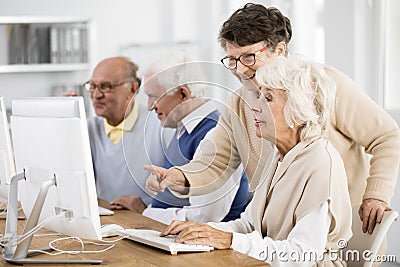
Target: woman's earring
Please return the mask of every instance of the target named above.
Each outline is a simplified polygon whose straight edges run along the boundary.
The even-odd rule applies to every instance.
[[[294,128],[294,124],[290,124],[289,126],[292,130]]]

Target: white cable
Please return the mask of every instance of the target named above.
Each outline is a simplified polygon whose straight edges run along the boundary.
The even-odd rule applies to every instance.
[[[107,246],[105,249],[93,251],[85,251],[85,243],[81,238],[77,237],[62,237],[64,238],[59,238],[49,242],[49,247],[55,251],[57,251],[55,253],[39,250],[31,250],[29,251],[43,253],[49,255],[54,256],[62,254],[70,254],[74,255],[82,253],[101,253],[109,250],[115,246],[115,244],[110,245],[106,244],[102,244],[94,242],[89,242],[91,241],[85,242],[88,244],[92,244],[100,246]],[[56,242],[62,241],[70,239],[73,241],[78,241],[82,249],[78,250],[71,250],[71,251],[59,249],[53,244]]]
[[[7,202],[1,202],[0,205],[0,209],[4,210],[5,212],[7,209]]]
[[[59,218],[65,217],[64,216],[64,214],[60,214],[52,217],[48,218],[44,220],[40,223],[34,227],[29,231],[23,235],[21,236],[17,236],[18,238],[18,240],[16,244],[11,244],[13,245],[17,245],[21,243],[23,241],[28,238],[43,227],[46,224],[50,222]]]
[[[123,236],[119,238],[112,240],[101,240],[101,242],[106,243],[114,243],[130,236],[127,235],[125,236]]]
[[[102,240],[104,244],[93,242],[88,241],[87,244],[92,244],[100,246],[107,246],[107,248],[101,250],[95,251],[84,251],[84,242],[78,237],[67,237],[59,238],[49,242],[49,247],[57,252],[53,253],[41,250],[30,250],[33,252],[43,253],[49,255],[55,256],[56,255],[68,253],[68,254],[91,253],[99,253],[104,252],[109,250],[115,246],[115,244],[109,245],[109,243],[114,243],[121,240],[127,236],[124,236],[117,239],[108,241]],[[50,222],[59,218],[64,217],[64,214],[60,214],[46,219],[34,227],[29,231],[22,235],[17,235],[15,239],[10,240],[10,237],[1,236],[0,240],[0,246],[15,246],[19,244],[32,235],[33,235],[39,230],[46,224]],[[60,241],[67,240],[71,239],[74,241],[78,241],[81,245],[81,250],[75,251],[67,251],[58,249],[53,243]],[[57,235],[57,233],[53,233],[49,234],[42,234],[37,236],[53,235]],[[14,244],[10,243],[16,240],[18,241]]]
[[[56,232],[52,233],[48,233],[38,234],[34,234],[34,237],[50,236],[57,236],[62,235],[62,233]]]
[[[0,211],[1,209],[0,215],[4,215],[7,214],[7,204],[6,202],[2,202],[1,204],[0,202]]]
[[[41,227],[43,223],[43,222],[41,224],[39,224],[23,235],[18,235],[6,234],[1,237],[0,241],[0,245],[3,246],[15,246],[19,244],[27,238],[36,231],[39,230],[38,227]],[[45,224],[47,222],[45,221],[44,221]],[[55,217],[58,218],[58,217],[59,216]]]
[[[6,215],[7,213],[7,205],[5,208],[1,208],[1,204],[0,206],[0,210],[2,209],[1,213],[0,211],[0,216],[2,215]],[[22,210],[22,208],[18,208],[17,211],[18,212]]]
[[[9,244],[10,238],[8,235],[4,234],[5,235],[1,234],[0,235],[0,246],[3,247],[7,246]]]
[[[45,224],[64,216],[64,214],[60,214],[46,219],[34,227],[29,231],[23,235],[19,235],[11,236],[7,234],[2,236],[0,239],[0,245],[4,247],[5,246],[15,246],[19,244],[29,237],[42,228]]]

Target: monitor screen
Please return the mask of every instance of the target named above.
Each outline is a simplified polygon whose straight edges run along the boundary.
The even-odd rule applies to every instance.
[[[41,186],[45,182],[54,179],[56,184],[49,188],[39,219],[39,223],[45,220],[50,220],[44,227],[48,229],[68,235],[83,238],[101,240],[100,222],[94,176],[83,97],[47,97],[45,98],[25,98],[13,100],[12,105],[11,128],[13,139],[14,153],[17,173],[25,172],[26,179],[20,181],[18,185],[20,202],[26,216],[30,216]],[[63,213],[63,217],[51,220]]]
[[[7,201],[10,182],[13,175],[15,175],[15,166],[10,137],[9,127],[7,119],[5,106],[4,104],[4,100],[2,96],[0,96],[0,202],[5,202]]]

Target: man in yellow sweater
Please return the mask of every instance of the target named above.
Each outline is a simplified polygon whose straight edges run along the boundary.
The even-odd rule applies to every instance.
[[[196,195],[211,191],[220,186],[242,162],[250,183],[250,190],[254,190],[257,186],[271,150],[271,143],[256,137],[253,116],[249,106],[258,93],[258,86],[255,79],[255,73],[258,68],[272,62],[276,56],[287,55],[287,47],[292,35],[290,20],[275,8],[268,8],[258,4],[248,4],[237,10],[222,26],[219,35],[219,42],[227,54],[221,61],[244,85],[228,102],[228,107],[219,119],[219,123],[212,135],[200,145],[196,155],[191,162],[178,168],[165,169],[147,166],[154,173],[149,179],[163,178],[158,187],[148,187],[149,191],[154,193],[168,187],[178,195]],[[361,204],[359,213],[363,223],[363,230],[372,233],[375,224],[380,222],[384,211],[388,210],[395,186],[400,158],[400,132],[398,127],[389,115],[358,88],[350,78],[332,67],[325,66],[325,71],[336,83],[335,105],[326,137],[339,152],[344,162],[348,179],[348,185],[352,205]]]

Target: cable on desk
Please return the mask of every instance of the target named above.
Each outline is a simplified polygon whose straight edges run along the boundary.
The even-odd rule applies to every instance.
[[[46,219],[40,223],[38,224],[29,231],[26,233],[22,235],[18,235],[8,234],[0,235],[0,246],[4,247],[9,246],[15,246],[19,244],[29,237],[31,236],[38,231],[46,224],[54,220],[64,217],[64,214],[60,214]]]
[[[123,239],[129,237],[127,236],[122,236],[118,238],[113,240],[101,240],[101,242],[106,243],[114,243],[119,241]]]
[[[0,216],[6,215],[7,213],[7,203],[0,203]],[[17,210],[17,212],[21,211],[22,209],[20,206]]]
[[[54,240],[49,242],[49,247],[55,251],[57,251],[55,253],[47,252],[49,251],[35,250],[31,250],[29,251],[43,253],[49,255],[54,256],[62,254],[70,254],[74,255],[82,253],[101,253],[109,250],[115,246],[115,244],[110,245],[108,244],[103,244],[95,242],[88,241],[84,242],[81,238],[77,237],[65,237],[61,238],[58,238]],[[58,248],[58,246],[54,243],[61,242],[65,241],[67,240],[76,241],[80,245],[80,249],[78,250],[65,250]],[[91,244],[99,246],[107,246],[106,248],[99,250],[85,250],[85,244]],[[117,239],[115,242],[118,241]],[[71,245],[73,244],[68,244]]]
[[[117,239],[108,241],[102,240],[101,243],[94,242],[88,241],[84,242],[81,238],[77,237],[61,237],[63,238],[58,238],[49,242],[49,247],[57,252],[53,253],[41,250],[29,250],[35,252],[42,253],[53,256],[61,254],[97,253],[104,252],[109,250],[115,246],[115,244],[108,244],[117,242],[121,240],[126,237],[121,237]],[[54,220],[65,217],[64,213],[48,218],[38,224],[28,232],[22,235],[12,235],[8,234],[2,235],[0,233],[0,247],[15,246],[19,244],[32,235],[34,235],[38,231],[46,224]],[[80,250],[63,250],[58,248],[55,244],[57,242],[64,241],[67,240],[77,241],[80,245]],[[85,243],[100,246],[108,246],[104,249],[98,250],[85,250]],[[38,236],[55,235],[52,233],[50,234],[46,234],[36,235]],[[60,233],[54,233],[57,235]]]

